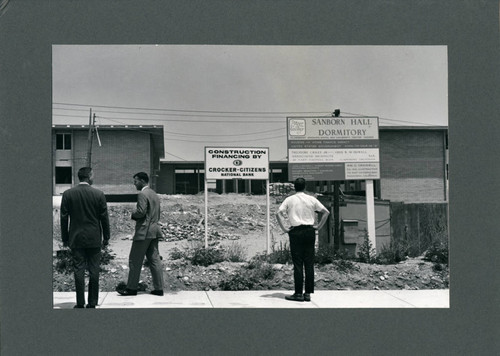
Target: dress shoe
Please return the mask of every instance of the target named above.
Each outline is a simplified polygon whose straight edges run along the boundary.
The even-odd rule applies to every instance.
[[[164,295],[164,291],[162,290],[154,290],[150,292],[150,294],[158,296],[162,296]]]
[[[304,301],[309,302],[311,301],[310,293],[305,293],[303,297],[304,297]]]
[[[303,302],[304,300],[304,298],[302,294],[300,294],[294,293],[294,294],[289,296],[285,296],[286,301],[287,300],[294,301],[298,301]]]
[[[127,289],[117,291],[120,295],[125,296],[136,296],[137,294],[137,290],[132,290],[127,288]]]
[[[79,308],[84,308],[84,306],[82,305],[76,305],[72,308],[76,308],[74,309]]]
[[[97,306],[88,304],[87,303],[86,308],[97,308],[95,307]]]

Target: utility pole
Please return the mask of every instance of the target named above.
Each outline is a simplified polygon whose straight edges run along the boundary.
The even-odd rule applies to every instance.
[[[340,181],[334,181],[334,192],[333,207],[334,229],[334,249],[338,249],[340,246],[340,219],[339,215],[340,209],[339,211],[340,201]],[[335,109],[332,116],[339,117],[340,113],[340,109]]]
[[[92,116],[92,109],[90,109],[89,120],[88,142],[87,155],[86,165],[87,167],[91,167],[92,143],[93,139],[93,134],[95,122],[95,112]]]
[[[333,245],[335,250],[338,250],[340,246],[340,219],[339,215],[340,209],[339,210],[340,202],[340,182],[338,181],[334,181],[334,192],[333,207],[334,229],[334,234]]]

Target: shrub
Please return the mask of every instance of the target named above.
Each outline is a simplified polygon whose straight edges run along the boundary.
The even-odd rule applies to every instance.
[[[225,249],[224,258],[225,260],[231,262],[244,262],[245,260],[246,254],[245,249],[241,243],[234,243],[230,245]]]
[[[180,250],[179,248],[175,247],[170,251],[170,255],[171,259],[176,260],[184,258],[186,258],[186,254],[185,252]]]
[[[322,265],[333,264],[339,271],[347,271],[352,269],[354,265],[350,259],[348,254],[346,250],[335,251],[334,246],[327,246],[318,248],[315,253],[315,263],[321,266]]]
[[[69,274],[73,272],[73,261],[72,254],[70,249],[63,249],[56,252],[56,256],[54,258],[54,268],[57,272],[62,273]]]
[[[379,254],[376,258],[376,263],[383,264],[393,264],[398,263],[407,259],[409,252],[410,246],[407,244],[393,240],[391,240],[389,245],[383,245]]]
[[[68,248],[64,248],[56,252],[56,255],[53,260],[53,266],[55,270],[60,273],[67,274],[73,273],[73,259],[71,250]],[[104,265],[105,266],[109,265],[110,263],[116,256],[108,246],[101,251],[101,256],[100,267],[101,271],[105,271]]]
[[[248,290],[253,289],[253,283],[250,279],[249,275],[245,274],[237,273],[237,274],[229,277],[229,278],[222,280],[219,284],[219,288],[223,290],[229,291]]]
[[[245,290],[254,289],[256,285],[266,281],[272,280],[275,276],[276,272],[270,264],[257,258],[253,258],[246,267],[241,268],[233,275],[223,280],[219,283],[219,287],[223,290]]]
[[[280,242],[279,248],[277,250],[273,244],[273,246],[272,251],[267,255],[266,255],[265,259],[268,263],[277,264],[283,264],[292,263],[292,260],[289,246],[285,243]]]
[[[250,273],[254,280],[259,281],[264,280],[268,280],[273,278],[275,274],[275,271],[270,263],[263,261],[257,260],[253,261],[247,265],[246,270],[251,271]]]
[[[448,240],[444,239],[443,241],[435,241],[425,253],[424,256],[424,260],[432,261],[436,263],[442,263],[448,265]]]
[[[340,250],[334,253],[334,259],[332,263],[338,270],[346,272],[354,268],[354,264],[350,257],[348,252],[345,250]]]
[[[110,264],[111,261],[115,259],[116,255],[107,245],[106,248],[101,251],[101,271],[102,269],[103,271],[102,266],[106,266]]]
[[[199,247],[194,249],[193,254],[190,259],[193,265],[207,266],[224,261],[224,251],[219,248],[215,247],[209,247],[207,248],[203,247]]]
[[[323,247],[319,247],[315,252],[315,263],[320,265],[324,265],[333,263],[336,257],[336,254],[333,246],[327,246]]]
[[[339,259],[335,259],[332,264],[337,268],[337,270],[345,272],[352,270],[354,266],[354,264],[351,260],[343,258],[337,258]]]
[[[368,263],[372,263],[375,259],[376,252],[375,251],[369,238],[369,236],[367,231],[365,228],[363,244],[362,243],[358,252],[358,260],[361,262]]]

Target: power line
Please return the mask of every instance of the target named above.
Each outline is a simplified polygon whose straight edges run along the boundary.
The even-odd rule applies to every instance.
[[[434,125],[429,123],[417,122],[401,120],[388,119],[384,118],[379,118],[382,120],[393,122],[411,123],[416,124],[427,126],[434,126]]]
[[[196,123],[216,123],[214,122],[223,123],[234,123],[243,124],[266,123],[284,123],[284,120],[270,120],[260,121],[256,120],[246,121],[236,121],[232,119],[234,118],[228,117],[224,117],[231,120],[197,120],[175,119],[155,119],[133,118],[111,117],[99,116],[103,119],[114,120],[123,120],[146,121],[152,121],[173,122]]]
[[[233,115],[229,116],[213,115],[185,114],[154,113],[132,112],[124,112],[104,110],[102,112],[114,113],[128,115],[134,114],[143,115],[168,116],[181,117],[200,117],[226,119],[244,118],[246,119],[255,118],[259,119],[264,115],[306,114],[330,114],[330,112],[248,112],[212,111],[190,110],[162,109],[132,108],[114,106],[92,105],[96,107],[128,109],[175,112],[190,113],[188,112],[201,113],[238,114],[245,114],[243,115]],[[121,120],[144,121],[186,122],[199,123],[205,122],[210,123],[239,123],[243,124],[248,123],[282,123],[284,119],[260,121],[251,120],[251,122],[239,121],[213,120],[192,120],[178,119],[160,118],[118,117],[112,117],[100,116],[100,118],[108,120],[118,119]],[[404,120],[391,119],[383,117],[379,117],[380,120],[385,121],[389,123],[394,122],[431,126],[434,124]],[[53,114],[53,116],[62,117],[86,118],[86,115],[79,116],[75,115]],[[361,117],[374,117],[369,115],[346,112],[341,113]],[[86,111],[82,109],[60,108],[53,108],[56,110],[81,111]],[[63,105],[83,106],[87,107],[89,105],[64,103],[54,103],[52,104]],[[252,114],[260,116],[247,116]]]
[[[169,152],[165,151],[165,153],[177,158],[178,158],[184,161],[188,161],[188,160],[173,154]]]
[[[234,134],[214,135],[208,135],[202,134],[198,135],[194,134],[179,134],[180,135],[195,136],[199,137],[214,136],[230,136],[230,137],[246,135],[253,135],[258,133],[259,132],[255,133]],[[122,128],[131,131],[143,132],[151,134],[162,135],[158,133],[151,133],[150,131],[142,130],[139,128]],[[195,141],[175,139],[168,138],[169,141],[174,141],[195,142],[207,142],[206,140],[202,141]],[[281,127],[280,129],[270,130],[260,132],[260,133],[264,133],[278,131],[283,129]],[[125,123],[115,120],[110,120],[112,121],[119,124],[123,124]],[[164,132],[175,134],[179,133],[174,133],[167,131],[164,130]],[[282,135],[280,136],[276,136],[279,137],[286,137],[286,135]],[[269,139],[275,138],[277,137],[271,137]],[[251,140],[244,140],[247,141],[253,141]],[[238,141],[231,141],[234,142],[240,142]],[[97,116],[95,117],[99,118],[101,117]],[[266,139],[268,138],[260,138],[262,139]],[[229,141],[225,141],[223,142],[227,142]]]
[[[183,114],[161,113],[156,113],[134,112],[115,111],[105,110],[99,110],[100,113],[111,113],[129,115],[139,115],[162,116],[185,117],[204,117],[227,118],[247,118],[278,117],[284,117],[280,114],[275,114],[263,113],[258,116],[240,115],[223,116],[219,115],[211,115],[189,114]],[[85,112],[87,110],[81,109],[74,109],[58,108],[54,108],[54,110],[75,111],[81,112]],[[142,118],[142,120],[158,120],[156,119],[148,119]],[[64,115],[60,114],[59,117]]]
[[[242,142],[242,140],[228,141],[212,141],[208,140],[200,141],[187,140],[177,139],[168,138],[168,141],[188,142],[195,143],[221,143],[219,144],[228,143],[237,143]],[[256,141],[269,140],[279,138],[284,138],[287,136],[285,135],[282,135],[278,136],[270,137],[266,138],[250,139],[245,139],[244,142]]]
[[[59,103],[55,102],[52,104],[60,105],[64,105],[86,107],[90,107],[111,108],[118,109],[141,110],[157,111],[178,112],[192,112],[199,113],[238,114],[284,114],[282,115],[291,114],[318,114],[330,112],[331,111],[311,112],[298,112],[280,111],[272,112],[274,111],[267,112],[245,111],[220,111],[198,110],[186,110],[174,109],[152,108],[129,107],[117,106],[93,105],[84,104],[66,103]]]
[[[213,137],[222,136],[231,136],[229,137],[240,136],[255,135],[257,134],[273,132],[280,131],[285,129],[285,127],[281,128],[263,131],[246,133],[240,134],[192,134],[180,133],[164,130],[164,133],[177,135],[186,136],[193,136],[200,137],[215,136]],[[125,124],[125,123],[115,120],[110,120],[112,121],[121,124]],[[99,115],[98,118],[100,118]]]
[[[210,141],[204,140],[202,141],[184,140],[172,138],[169,138],[166,140],[171,141],[187,142],[196,143],[228,143],[241,142],[242,140],[232,141]],[[162,135],[159,133],[153,133],[149,131],[143,130],[139,128],[129,127],[125,127],[127,128],[121,128],[126,130],[139,132],[143,132],[154,135]],[[257,139],[249,140],[243,140],[245,142],[253,141],[257,141],[268,140],[277,138],[286,137],[286,135],[279,135],[281,136],[266,137],[262,137]],[[123,124],[123,122],[113,120],[111,121],[115,122],[119,124]],[[195,136],[199,136],[204,137],[209,135],[197,135]],[[226,135],[229,136],[238,136],[236,135]],[[277,131],[275,130],[269,130],[269,132],[272,131]],[[99,116],[95,117],[99,118]]]
[[[390,121],[395,122],[410,123],[424,125],[428,125],[433,126],[433,124],[426,123],[420,122],[408,121],[404,120],[400,120],[390,119],[382,117],[379,117],[380,120]],[[344,114],[352,115],[362,117],[371,117],[367,115],[361,114],[351,113],[345,112],[341,112]],[[373,115],[371,116],[372,118],[373,116]]]
[[[272,132],[279,131],[286,129],[287,128],[278,128],[280,129],[276,129],[264,131],[254,132],[239,134],[193,134],[177,133],[164,130],[165,133],[169,134],[187,136],[198,136],[202,137],[213,136],[215,137],[220,136],[230,136],[232,137],[237,136],[241,136],[254,135],[259,134]]]
[[[144,121],[152,121],[173,122],[196,123],[221,123],[234,124],[232,123],[241,124],[253,124],[258,123],[269,124],[284,123],[284,120],[271,120],[261,121],[257,120],[245,121],[235,121],[230,117],[225,117],[232,120],[197,120],[175,119],[157,119],[135,118],[111,117],[99,116],[99,118],[112,121],[115,120],[121,120]],[[68,117],[85,118],[84,116],[55,114],[52,116],[63,117]]]

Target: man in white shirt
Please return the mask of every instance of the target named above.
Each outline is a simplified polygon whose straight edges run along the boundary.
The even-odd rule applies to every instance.
[[[305,193],[304,191],[306,183],[303,178],[297,178],[294,183],[296,193],[286,198],[280,206],[276,215],[279,224],[283,231],[289,233],[290,248],[294,269],[294,280],[295,292],[293,295],[284,297],[288,300],[297,301],[310,301],[310,294],[314,292],[314,268],[315,242],[316,230],[320,230],[326,222],[330,212],[315,197]],[[316,213],[323,213],[320,220],[316,225]],[[305,292],[303,295],[304,279],[304,271],[305,273]],[[283,223],[288,219],[288,224]]]

